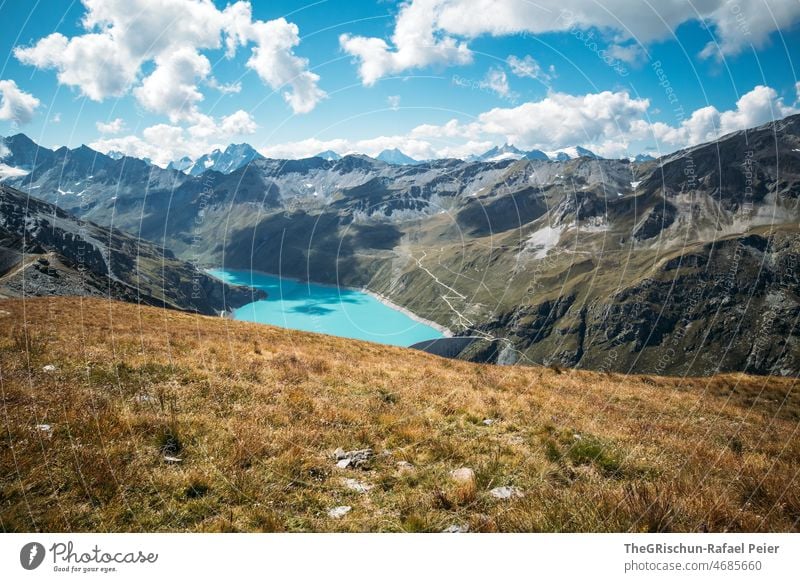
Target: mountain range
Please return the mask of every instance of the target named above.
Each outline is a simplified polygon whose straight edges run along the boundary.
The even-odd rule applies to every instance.
[[[793,266],[800,260],[798,190],[800,175],[800,117],[794,116],[652,160],[602,159],[579,147],[547,154],[548,160],[528,157],[512,146],[497,149],[487,160],[465,161],[449,159],[399,165],[361,155],[278,161],[257,156],[227,174],[211,167],[198,175],[160,168],[134,158],[113,159],[88,148],[46,150],[20,135],[4,139],[4,164],[29,173],[7,176],[4,182],[87,220],[127,232],[201,265],[258,270],[319,282],[367,288],[465,337],[473,338],[458,357],[503,364],[534,363],[640,373],[705,375],[721,371],[785,374],[798,373],[799,281]]]
[[[224,150],[217,149],[194,160],[186,156],[168,163],[167,169],[176,170],[194,176],[199,175],[208,170],[212,170],[222,173],[230,173],[257,159],[265,159],[251,145],[244,143],[230,145]],[[538,150],[523,151],[510,144],[494,147],[480,155],[466,157],[468,161],[498,162],[510,159],[519,160],[519,159],[564,161],[581,157],[600,158],[588,149],[577,146],[548,153]],[[415,159],[396,148],[382,150],[374,159],[393,165],[415,165],[423,162]],[[313,156],[330,161],[340,160],[343,156],[331,150],[326,150]],[[637,162],[651,161],[655,159],[645,154],[639,154],[633,160]],[[114,159],[125,157],[119,152],[113,151],[105,154]]]

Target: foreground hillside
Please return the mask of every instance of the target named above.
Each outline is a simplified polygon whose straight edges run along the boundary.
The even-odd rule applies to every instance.
[[[797,530],[800,517],[800,441],[796,438],[800,407],[794,379],[732,375],[690,379],[632,376],[543,368],[496,367],[442,359],[414,351],[104,300],[60,298],[0,301],[0,381],[3,431],[0,452],[0,526],[1,530],[116,531],[440,531],[451,528],[474,531],[648,531]],[[350,458],[343,453],[368,448],[375,454]]]

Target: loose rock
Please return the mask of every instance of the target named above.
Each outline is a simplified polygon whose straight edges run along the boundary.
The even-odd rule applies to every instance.
[[[441,531],[444,533],[469,533],[469,525],[462,525],[454,524]]]
[[[328,516],[335,519],[339,519],[351,511],[352,507],[350,506],[338,506],[333,508],[328,511]]]
[[[342,448],[338,448],[334,451],[333,455],[336,460],[336,466],[340,468],[346,468],[350,467],[355,468],[365,468],[370,460],[374,455],[373,451],[369,448],[365,449],[348,451],[346,453]]]
[[[451,471],[450,476],[454,481],[461,483],[467,483],[474,482],[475,478],[474,472],[471,468],[464,467]]]
[[[490,495],[498,499],[509,499],[515,497],[520,498],[525,496],[521,489],[511,486],[503,486],[501,487],[497,487],[489,491]]]
[[[375,486],[373,485],[364,483],[359,481],[355,479],[348,478],[343,480],[344,485],[349,489],[361,493],[366,493]]]
[[[53,372],[57,369],[56,368],[54,365],[50,364],[43,366],[42,370],[46,372]]]

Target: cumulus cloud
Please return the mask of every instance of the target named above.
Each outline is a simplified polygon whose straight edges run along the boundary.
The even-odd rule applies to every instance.
[[[120,133],[125,127],[124,119],[116,118],[108,122],[96,122],[96,127],[99,132],[103,134],[107,134],[112,135]]]
[[[437,14],[443,3],[439,0],[416,0],[403,4],[398,15],[391,40],[392,46],[382,39],[344,34],[340,36],[340,46],[359,63],[359,74],[365,86],[370,86],[383,77],[419,67],[456,64],[466,64],[472,61],[472,54],[465,42],[460,42],[436,29]]]
[[[216,148],[225,146],[234,138],[252,134],[256,131],[257,125],[249,114],[241,109],[232,114],[216,120],[208,116],[200,115],[195,124],[188,127],[166,124],[157,124],[146,128],[141,132],[141,136],[133,135],[103,138],[91,143],[90,147],[102,152],[114,150],[135,157],[151,159],[155,164],[164,167],[171,161],[187,155],[195,158]]]
[[[383,150],[397,148],[412,157],[419,160],[448,157],[465,157],[472,154],[484,152],[492,146],[491,142],[471,142],[461,143],[445,142],[421,139],[411,134],[406,135],[384,136],[358,140],[336,139],[324,140],[313,138],[265,147],[260,150],[266,157],[296,159],[310,157],[322,151],[333,150],[343,155],[357,153],[376,156]]]
[[[632,62],[639,58],[633,44],[623,44],[631,40],[646,43],[669,38],[681,24],[700,19],[717,37],[700,54],[705,57],[737,54],[749,46],[762,47],[772,32],[790,27],[800,19],[800,4],[795,0],[756,0],[734,3],[727,0],[704,0],[700,3],[681,0],[663,0],[656,3],[625,0],[540,0],[534,2],[520,0],[408,0],[399,10],[390,42],[374,37],[355,37],[345,34],[340,39],[341,47],[359,61],[359,73],[364,84],[371,85],[385,76],[428,65],[456,65],[470,62],[471,54],[467,44],[469,40],[482,35],[502,36],[523,33],[537,34],[595,28],[600,30],[616,41],[612,48],[619,59]]]
[[[308,157],[327,148],[342,154],[356,152],[374,156],[383,149],[396,147],[418,159],[468,156],[482,153],[494,145],[509,142],[523,149],[537,149],[552,151],[575,145],[581,145],[605,157],[623,157],[654,148],[663,153],[715,139],[726,133],[754,126],[800,112],[796,105],[789,105],[770,87],[758,86],[740,97],[734,109],[721,111],[713,107],[703,107],[693,112],[677,125],[649,121],[649,100],[631,97],[626,91],[591,93],[580,96],[551,92],[543,99],[513,107],[492,109],[467,122],[453,119],[441,125],[427,124],[417,126],[406,134],[358,140],[335,139],[326,141],[313,139],[270,146],[262,151],[266,156],[291,158]],[[800,99],[800,82],[796,88]]]
[[[203,100],[203,96],[198,89],[196,83],[198,79],[203,79],[209,74],[211,66],[207,58],[187,46],[156,58],[156,67],[152,73],[142,81],[141,85],[134,90],[134,94],[140,104],[147,110],[168,116],[172,123],[183,121],[195,121],[200,114],[197,104]]]
[[[207,81],[207,85],[223,94],[236,94],[242,91],[242,87],[241,82],[225,83],[220,83],[215,77],[210,77]]]
[[[625,91],[604,91],[577,96],[551,91],[544,99],[534,102],[528,102],[514,108],[496,108],[480,115],[477,122],[482,132],[504,136],[519,147],[549,149],[554,143],[558,147],[575,144],[592,143],[603,137],[627,131],[632,120],[639,118],[645,114],[649,106],[648,99],[633,98]]]
[[[655,139],[665,144],[678,147],[692,145],[712,140],[731,132],[756,126],[800,112],[796,106],[786,104],[773,88],[761,84],[740,97],[736,104],[736,109],[720,111],[712,105],[695,110],[676,127],[661,123],[655,123],[643,129],[651,133]],[[797,96],[800,97],[800,82],[795,85]]]
[[[0,80],[0,120],[9,121],[21,124],[26,124],[32,120],[35,110],[40,104],[39,100],[31,94],[19,89],[15,81],[11,80]]]
[[[320,76],[307,70],[308,60],[292,54],[292,48],[300,43],[298,27],[282,18],[266,22],[260,21],[252,24],[249,35],[256,43],[247,65],[257,73],[262,80],[275,90],[286,85],[291,88],[282,93],[285,100],[291,107],[295,113],[306,113],[312,110],[325,94],[317,85]]]
[[[506,73],[501,69],[493,67],[489,69],[484,79],[481,83],[481,87],[491,91],[502,97],[509,97],[511,93]]]
[[[664,153],[714,139],[726,133],[754,126],[800,112],[797,101],[791,104],[771,87],[757,86],[740,97],[734,108],[721,111],[709,105],[687,113],[685,119],[675,125],[650,121],[649,100],[632,96],[626,91],[607,91],[577,95],[551,91],[544,98],[511,107],[496,107],[468,120],[452,119],[442,124],[422,124],[402,134],[359,139],[309,139],[267,146],[260,150],[265,156],[277,158],[305,158],[330,148],[340,154],[361,153],[374,156],[384,149],[397,148],[417,159],[456,157],[461,158],[482,153],[494,145],[511,142],[519,148],[552,151],[579,144],[605,157],[621,157],[652,150]],[[150,158],[160,166],[188,154],[193,158],[230,142],[233,137],[251,134],[256,131],[256,124],[247,112],[240,110],[228,116],[215,119],[202,115],[188,128],[160,123],[145,129],[140,136],[109,137],[90,144],[101,151],[118,150],[130,155]],[[800,82],[795,88],[800,100]]]
[[[249,66],[274,90],[282,90],[284,98],[296,114],[310,111],[326,95],[318,86],[319,77],[308,70],[308,61],[294,54],[299,38],[297,26],[281,18],[270,21],[252,20],[250,2],[239,1],[220,10],[209,0],[82,0],[86,10],[82,23],[86,33],[69,38],[60,33],[53,33],[26,47],[16,47],[13,52],[20,62],[41,68],[56,70],[59,83],[76,88],[82,94],[95,101],[122,96],[132,90],[139,103],[148,110],[167,115],[171,122],[195,119],[202,96],[197,86],[201,82],[227,93],[238,90],[237,85],[220,85],[210,77],[210,62],[200,51],[225,47],[227,57],[233,57],[240,46],[253,45]],[[155,70],[138,84],[143,64],[155,62]]]
[[[519,77],[525,77],[539,80],[545,83],[549,83],[552,79],[555,73],[555,68],[551,65],[547,71],[544,71],[537,61],[528,54],[524,58],[520,58],[514,55],[510,55],[506,60],[513,74]]]

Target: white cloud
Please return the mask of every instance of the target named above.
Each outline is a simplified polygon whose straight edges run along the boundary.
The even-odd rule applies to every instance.
[[[89,145],[100,152],[115,150],[131,156],[150,159],[157,165],[164,167],[171,161],[187,155],[195,158],[216,148],[225,147],[233,138],[253,134],[258,127],[248,112],[240,110],[218,120],[202,115],[198,116],[197,123],[186,128],[177,125],[157,124],[144,129],[141,136],[132,135],[117,137],[102,138]]]
[[[551,65],[547,71],[544,71],[536,60],[532,56],[528,55],[521,59],[515,55],[511,55],[507,58],[507,62],[513,74],[520,77],[525,77],[539,80],[546,84],[551,81],[555,73],[555,68]]]
[[[280,18],[267,22],[260,21],[252,24],[249,37],[256,42],[247,65],[256,72],[263,81],[276,90],[287,85],[290,89],[283,92],[283,97],[295,113],[306,113],[312,110],[326,95],[317,85],[320,76],[307,70],[308,60],[293,54],[292,49],[300,43],[297,25]]]
[[[621,157],[652,150],[664,153],[717,138],[723,134],[760,124],[800,112],[798,105],[789,105],[769,86],[757,86],[740,97],[734,109],[721,111],[709,106],[692,112],[678,125],[650,121],[649,100],[633,97],[626,91],[608,91],[578,95],[550,92],[542,99],[514,107],[494,108],[468,120],[452,119],[442,124],[418,125],[406,133],[362,139],[324,139],[314,138],[262,147],[261,153],[272,158],[303,158],[330,149],[342,154],[361,153],[374,156],[384,149],[397,148],[417,159],[463,157],[482,153],[494,145],[512,143],[522,149],[553,151],[579,144],[605,157]],[[224,147],[234,136],[252,134],[257,127],[247,112],[241,110],[217,120],[202,115],[197,123],[187,128],[164,124],[147,127],[141,135],[102,139],[90,145],[100,151],[117,150],[139,157],[149,157],[160,166],[186,155],[195,158],[217,147]],[[800,98],[800,82],[795,88]]]
[[[392,95],[387,98],[387,103],[390,109],[394,110],[398,110],[400,106],[401,100],[401,95]]]
[[[30,47],[18,47],[14,49],[14,54],[20,62],[40,68],[52,68],[58,71],[57,76],[59,83],[79,88],[81,93],[93,100],[100,101],[108,97],[119,96],[126,93],[135,80],[141,61],[133,57],[124,46],[120,46],[109,34],[88,34],[70,39],[59,33],[53,33]]]
[[[21,124],[29,123],[32,120],[35,110],[40,104],[39,100],[31,94],[19,89],[15,81],[11,80],[0,80],[0,94],[2,98],[0,101],[0,120],[11,121]]]
[[[494,92],[501,97],[509,97],[511,93],[506,73],[502,69],[496,68],[490,68],[481,84],[481,88],[487,89]]]
[[[207,140],[224,141],[234,136],[251,135],[257,130],[257,125],[250,114],[243,110],[239,110],[228,116],[223,117],[218,122],[207,116],[201,117],[196,124],[189,127],[188,130],[193,137]]]
[[[125,123],[123,119],[119,118],[115,118],[115,119],[108,122],[96,122],[96,128],[100,133],[113,135],[119,133],[125,129]]]
[[[608,54],[612,57],[616,59],[632,65],[637,65],[643,62],[646,58],[646,54],[640,45],[634,43],[625,45],[613,44],[606,49]]]
[[[139,103],[147,110],[168,116],[172,123],[183,121],[196,121],[200,113],[197,104],[204,99],[196,84],[197,80],[205,79],[210,72],[211,66],[207,58],[187,46],[156,58],[156,68],[133,92]]]
[[[740,97],[736,104],[736,109],[721,111],[711,105],[696,110],[676,128],[662,123],[656,123],[643,129],[650,132],[655,139],[671,146],[682,147],[709,141],[731,132],[756,126],[800,112],[797,107],[786,104],[773,88],[760,85]],[[800,82],[796,86],[797,95],[800,95]]]
[[[466,44],[436,30],[436,16],[442,4],[441,0],[416,0],[403,4],[397,17],[395,28],[391,39],[393,48],[382,39],[344,34],[340,36],[340,44],[343,50],[359,61],[359,74],[365,86],[370,86],[383,77],[419,67],[455,64],[466,64],[472,61],[472,54]]]
[[[167,115],[171,121],[193,120],[198,112],[197,105],[202,99],[197,83],[207,80],[211,66],[201,51],[221,48],[224,42],[228,58],[234,56],[237,47],[253,43],[254,47],[248,63],[273,90],[287,88],[282,94],[295,113],[309,112],[325,94],[317,85],[319,77],[307,70],[308,61],[295,55],[293,50],[299,43],[298,27],[282,18],[271,21],[252,21],[250,2],[239,1],[221,11],[209,0],[82,0],[86,10],[82,23],[86,33],[69,38],[59,33],[54,33],[27,47],[16,47],[13,54],[23,63],[46,69],[56,69],[59,83],[76,88],[80,93],[96,101],[127,94],[133,87],[136,98],[148,110]],[[156,69],[137,86],[143,65],[155,61]],[[212,79],[205,84],[226,92],[237,91],[237,85],[220,85]]]
[[[441,125],[426,124],[417,126],[406,134],[358,140],[305,140],[266,147],[262,151],[266,156],[291,158],[308,157],[327,148],[342,154],[356,152],[374,156],[383,149],[396,147],[418,159],[461,157],[482,153],[494,145],[509,142],[523,149],[537,149],[552,151],[575,145],[581,145],[605,157],[622,157],[652,149],[663,153],[714,139],[726,133],[754,126],[800,112],[796,106],[787,105],[773,88],[758,86],[740,97],[734,109],[722,111],[710,106],[698,109],[676,126],[649,120],[649,103],[647,99],[634,98],[624,91],[573,95],[551,92],[543,99],[508,108],[494,108],[467,122],[453,119]],[[796,88],[800,98],[800,82]]]
[[[207,80],[206,84],[210,87],[218,91],[223,94],[236,94],[242,91],[242,87],[241,82],[225,83],[220,83],[215,77],[211,77]]]
[[[701,52],[701,56],[734,55],[751,45],[761,47],[772,32],[789,28],[800,19],[800,3],[795,0],[756,0],[737,2],[726,0],[703,0],[696,2],[681,0],[662,0],[656,3],[625,0],[538,0],[534,2],[525,0],[408,0],[399,10],[390,44],[381,38],[340,36],[342,49],[359,60],[359,73],[364,84],[371,85],[382,77],[429,65],[456,65],[470,62],[471,55],[467,40],[483,35],[501,36],[524,33],[538,34],[581,29],[597,28],[616,41],[612,48],[620,60],[638,59],[633,45],[619,44],[632,40],[643,43],[670,38],[681,24],[699,19],[707,23],[716,35],[719,48],[713,42]]]
[[[56,112],[50,119],[50,123],[57,124],[61,122],[61,114],[60,112]]]
[[[631,121],[644,115],[649,107],[649,100],[633,98],[625,91],[613,92],[604,92],[575,96],[551,91],[542,101],[528,102],[514,108],[496,108],[480,115],[477,122],[482,132],[502,136],[519,147],[543,149],[554,149],[570,145],[592,143],[604,137],[616,135],[629,129]]]

